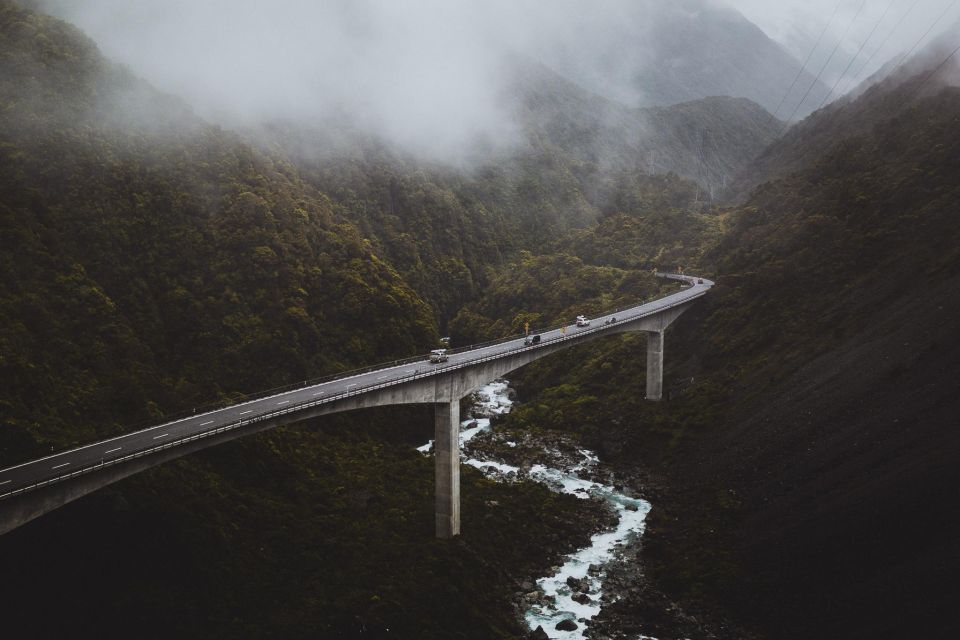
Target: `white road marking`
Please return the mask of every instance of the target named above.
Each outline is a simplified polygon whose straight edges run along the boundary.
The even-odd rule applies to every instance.
[[[347,386],[347,388],[351,388],[357,386],[357,384],[355,383],[353,384],[351,384]]]
[[[381,380],[385,379],[389,377],[389,375],[385,375],[377,378],[377,380]]]
[[[118,451],[122,449],[122,447],[118,447],[104,452],[105,455],[111,453]]]
[[[290,402],[290,400],[285,400],[277,402],[277,405],[280,405],[285,404]]]
[[[319,396],[324,394],[326,392],[321,392],[323,391],[315,393],[314,392],[313,396]]]
[[[248,410],[246,411],[240,412],[240,414],[238,415],[243,415],[251,412],[253,410]]]
[[[11,482],[11,480],[3,480],[5,481],[0,481],[0,485],[2,485]]]
[[[169,435],[170,434],[163,434],[153,437],[153,439],[157,439],[165,437]]]
[[[53,466],[52,469],[56,469],[64,467],[69,465],[71,463],[67,462],[56,466]]]
[[[204,426],[210,424],[211,424],[215,421],[212,420],[208,421],[203,423],[202,422],[200,426]]]

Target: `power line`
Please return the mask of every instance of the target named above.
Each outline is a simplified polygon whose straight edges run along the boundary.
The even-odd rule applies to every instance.
[[[891,0],[886,9],[869,34],[860,46],[857,52],[851,59],[844,71],[837,79],[831,90],[823,99],[817,109],[822,108],[827,101],[833,96],[840,83],[846,76],[853,64],[860,55],[866,45],[873,36],[879,26],[883,21],[896,0]]]
[[[867,60],[852,77],[851,84],[855,85],[861,75],[869,66],[879,52],[882,51],[893,35],[906,19],[919,4],[921,0],[915,0],[910,7],[900,18],[887,35],[876,50],[870,56]],[[846,89],[845,93],[852,89],[852,86]]]
[[[903,55],[888,75],[891,76],[905,63],[920,44],[930,33],[950,10],[954,8],[959,0],[953,0],[950,5],[946,8],[930,26],[908,52]]]
[[[775,119],[785,101],[801,77],[812,57],[837,14],[844,0],[839,0],[832,15],[824,27],[793,81],[781,100],[773,114]]]
[[[904,106],[918,95],[920,91],[932,77],[938,73],[960,50],[960,45],[958,45],[943,61],[929,72],[917,86],[900,105],[900,108]]]
[[[861,13],[866,4],[866,0],[863,0],[857,13],[847,26],[843,34],[838,40],[833,50],[827,60],[821,68],[814,80],[808,88],[803,97],[794,110],[791,115],[784,124],[783,132],[804,103],[810,92],[819,80],[823,72],[832,60],[840,45],[846,37],[850,29]]]

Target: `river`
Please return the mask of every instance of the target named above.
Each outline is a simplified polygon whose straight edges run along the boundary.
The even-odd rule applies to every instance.
[[[620,517],[615,529],[594,534],[589,545],[568,556],[556,574],[537,579],[537,587],[545,595],[525,610],[525,620],[532,631],[541,625],[550,638],[563,640],[583,638],[586,630],[584,621],[593,619],[600,611],[604,594],[603,585],[607,565],[618,560],[618,551],[634,537],[642,534],[651,505],[644,500],[627,496],[606,485],[589,479],[599,461],[593,453],[584,449],[578,449],[579,460],[562,469],[552,468],[539,464],[531,466],[526,475],[529,479],[543,483],[554,490],[570,494],[582,499],[599,498],[607,501]],[[474,403],[467,413],[472,416],[461,423],[460,439],[461,451],[471,439],[490,428],[491,417],[509,412],[513,404],[507,380],[497,380],[481,388],[474,396]],[[471,465],[490,477],[499,479],[521,475],[521,469],[497,460],[462,457],[462,462]],[[433,442],[417,449],[428,454]],[[612,601],[612,596],[608,593],[606,601]],[[507,441],[507,447],[517,444]],[[642,635],[638,639],[650,638]]]

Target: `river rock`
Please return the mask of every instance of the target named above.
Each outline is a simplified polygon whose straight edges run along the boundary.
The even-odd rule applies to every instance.
[[[578,593],[571,596],[571,599],[581,604],[586,605],[590,604],[593,600],[585,593]]]
[[[529,640],[551,640],[545,631],[542,626],[538,626],[534,631],[528,635]]]
[[[570,619],[565,619],[557,624],[555,627],[556,630],[565,631],[573,631],[579,628],[578,627],[577,623]]]
[[[569,576],[566,581],[566,583],[572,590],[576,591],[585,592],[589,590],[590,584],[589,579],[585,577],[579,579],[572,576]]]

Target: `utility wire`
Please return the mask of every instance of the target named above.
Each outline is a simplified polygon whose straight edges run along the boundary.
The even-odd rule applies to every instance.
[[[916,97],[929,80],[941,70],[960,50],[960,45],[958,45],[943,61],[929,72],[917,86],[900,105],[901,108]]]
[[[785,122],[781,134],[788,126],[807,98],[810,92],[819,80],[824,71],[832,60],[840,45],[846,37],[850,29],[862,12],[867,0],[863,0],[857,13],[847,26],[843,34],[838,40],[833,50],[813,81],[808,88],[803,97],[789,117]]]
[[[856,53],[851,59],[844,71],[837,79],[831,90],[823,99],[817,109],[822,108],[827,101],[835,94],[836,90],[840,83],[846,76],[853,64],[859,57],[866,45],[873,36],[879,26],[883,21],[896,0],[891,0],[882,15],[861,45]]]
[[[832,15],[824,27],[793,81],[781,100],[773,114],[775,119],[787,98],[794,88],[801,77],[816,50],[819,46],[824,36],[832,23],[838,12],[844,0],[839,0]]]
[[[878,47],[852,77],[852,83],[854,86],[863,73],[869,66],[879,52],[883,50],[886,45],[905,20],[919,4],[921,0],[915,0],[905,14],[903,14]],[[846,89],[845,93],[850,91],[853,87],[851,86]]]
[[[908,60],[910,56],[943,18],[946,14],[956,6],[959,0],[953,0],[950,5],[946,8],[930,26],[908,52],[903,55],[888,75],[891,76]]]

